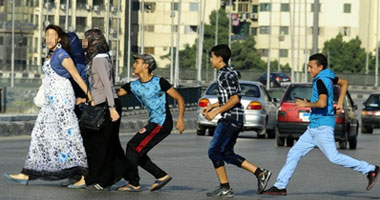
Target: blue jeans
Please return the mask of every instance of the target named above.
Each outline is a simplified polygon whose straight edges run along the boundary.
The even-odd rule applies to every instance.
[[[222,119],[218,123],[218,125],[214,131],[214,135],[210,143],[210,146],[208,152],[209,157],[213,163],[215,168],[220,168],[218,167],[224,166],[224,162],[235,165],[241,167],[242,162],[246,159],[234,153],[234,147],[239,134],[242,127],[244,123],[231,120]]]
[[[274,186],[280,189],[285,189],[300,159],[316,146],[320,149],[323,154],[327,157],[329,161],[335,164],[345,167],[350,168],[363,174],[366,174],[371,171],[375,170],[375,166],[368,163],[364,161],[360,161],[340,153],[337,150],[335,141],[334,136],[334,128],[327,126],[323,126],[316,128],[308,128],[305,133],[301,136],[295,145],[289,150],[287,158],[286,163],[281,170]]]

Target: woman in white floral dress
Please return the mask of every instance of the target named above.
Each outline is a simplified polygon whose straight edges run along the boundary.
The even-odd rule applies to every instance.
[[[83,90],[87,92],[87,86],[80,76],[68,52],[69,51],[68,42],[66,35],[60,27],[54,25],[50,25],[45,29],[46,35],[46,44],[50,52],[46,59],[42,68],[45,74],[45,93],[45,101],[37,117],[31,136],[31,141],[28,154],[23,168],[21,174],[4,174],[9,179],[27,185],[30,180],[40,179],[51,180],[56,180],[68,178],[76,176],[82,176],[82,179],[73,185],[82,186],[84,181],[83,177],[87,172],[88,167],[86,155],[79,129],[78,120],[74,112],[74,107],[76,102],[72,86],[68,78],[72,77]],[[89,98],[91,101],[91,94]]]

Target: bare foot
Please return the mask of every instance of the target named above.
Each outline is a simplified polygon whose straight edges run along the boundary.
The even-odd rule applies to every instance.
[[[29,176],[21,173],[19,174],[10,174],[10,177],[21,180],[29,180]]]
[[[73,184],[74,186],[78,186],[83,185],[86,183],[83,175],[80,180]]]

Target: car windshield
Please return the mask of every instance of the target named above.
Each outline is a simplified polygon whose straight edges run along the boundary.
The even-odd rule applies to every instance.
[[[311,100],[312,94],[312,85],[292,85],[286,93],[284,97],[284,101],[287,102],[295,102],[296,99],[305,99],[309,101]],[[339,91],[340,91],[338,86],[334,87],[334,102],[337,102],[339,95]]]
[[[241,88],[241,95],[244,96],[259,98],[260,96],[260,91],[258,86],[252,84],[248,84],[242,83],[240,84]],[[217,92],[216,83],[213,83],[208,89],[206,92],[206,95],[217,95]]]
[[[371,95],[368,99],[365,104],[365,106],[370,107],[380,107],[380,98],[379,98],[380,96],[378,95]]]

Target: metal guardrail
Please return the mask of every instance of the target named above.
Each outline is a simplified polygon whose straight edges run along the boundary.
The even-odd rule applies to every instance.
[[[193,107],[197,105],[198,101],[201,96],[201,87],[180,87],[175,89],[181,94],[185,101],[185,107]],[[124,95],[126,96],[119,97],[121,104],[122,108],[127,110],[142,109],[144,106],[138,101],[134,95]],[[168,95],[168,101],[169,107],[177,107],[177,102],[172,98]]]

